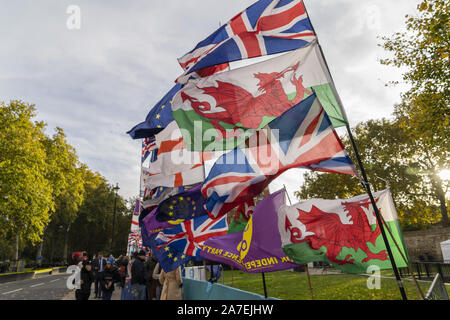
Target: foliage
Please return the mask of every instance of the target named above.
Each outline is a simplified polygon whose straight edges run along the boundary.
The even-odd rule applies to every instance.
[[[405,133],[396,121],[382,119],[367,121],[356,126],[353,130],[353,136],[366,171],[369,181],[375,190],[383,190],[389,186],[398,211],[399,219],[404,227],[413,228],[419,228],[438,221],[438,208],[433,201],[432,192],[429,182],[417,173],[420,168],[420,163],[415,156],[416,141]],[[298,199],[319,198],[346,198],[365,193],[365,190],[357,179],[347,175],[331,174],[305,173],[305,182],[296,195]],[[348,138],[346,135],[342,140],[354,163],[357,163]]]
[[[420,172],[429,182],[433,190],[435,201],[439,203],[443,222],[448,224],[447,207],[445,196],[448,185],[439,178],[438,173],[442,170],[450,167],[450,64],[449,60],[450,52],[450,0],[424,0],[418,5],[418,16],[406,16],[406,32],[399,32],[390,37],[384,37],[382,46],[394,56],[380,61],[384,64],[406,69],[402,79],[412,87],[402,95],[402,102],[395,107],[395,115],[401,128],[410,136],[416,140],[416,158],[421,159],[419,168]]]
[[[9,238],[19,234],[20,238],[31,241],[33,243],[39,241],[44,228],[49,221],[52,207],[52,185],[46,178],[49,167],[46,161],[46,153],[41,141],[46,140],[43,130],[45,125],[41,122],[32,122],[35,112],[35,106],[18,101],[13,101],[8,104],[1,102],[0,107],[0,236]]]
[[[60,262],[73,251],[86,250],[92,253],[102,250],[106,252],[110,250],[115,193],[112,186],[100,174],[92,172],[86,165],[80,162],[74,148],[68,143],[62,128],[56,128],[51,138],[44,133],[45,126],[44,122],[33,122],[36,112],[35,106],[19,101],[12,101],[8,104],[0,103],[0,240],[0,260],[13,258],[15,251],[15,235],[20,234],[19,250],[27,260],[32,261],[34,254],[44,256],[44,263]],[[128,204],[118,194],[114,247],[113,252],[120,255],[125,250],[131,221],[132,206]]]

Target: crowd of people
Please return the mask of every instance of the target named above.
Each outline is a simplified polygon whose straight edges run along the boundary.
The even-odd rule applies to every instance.
[[[141,250],[130,256],[119,256],[116,260],[112,255],[108,258],[104,257],[102,252],[99,252],[93,260],[89,260],[86,252],[79,263],[81,269],[80,276],[80,286],[75,292],[75,296],[77,300],[88,300],[91,294],[92,284],[94,285],[94,299],[111,300],[116,285],[121,291],[121,300],[182,300],[182,275],[181,267],[167,273],[163,270],[153,254]]]

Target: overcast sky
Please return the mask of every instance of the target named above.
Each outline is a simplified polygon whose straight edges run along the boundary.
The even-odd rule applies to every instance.
[[[245,0],[168,0],[112,1],[18,0],[14,1],[0,0],[0,100],[19,99],[36,105],[39,119],[48,123],[47,133],[51,134],[56,126],[63,127],[70,143],[75,147],[82,162],[103,175],[113,184],[119,183],[121,195],[127,198],[138,195],[140,168],[140,140],[133,141],[126,133],[132,126],[144,120],[148,111],[173,85],[173,80],[182,72],[176,60],[224,23],[255,1]],[[376,36],[389,35],[404,28],[405,14],[414,14],[419,0],[364,0],[304,0],[322,46],[338,91],[352,125],[372,118],[391,117],[394,103],[399,102],[399,95],[405,87],[385,87],[385,82],[402,79],[399,71],[379,64],[378,59],[387,55],[377,44],[381,41]],[[71,4],[79,7],[81,20],[80,29],[70,29],[67,25],[73,11],[66,12]],[[296,173],[286,182],[292,191],[300,186],[300,173]]]

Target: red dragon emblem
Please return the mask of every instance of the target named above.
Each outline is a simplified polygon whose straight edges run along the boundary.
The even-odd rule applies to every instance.
[[[222,122],[232,124],[241,123],[243,127],[257,129],[260,125],[264,116],[271,116],[278,117],[287,110],[302,101],[305,93],[312,94],[308,90],[304,88],[302,76],[298,77],[294,76],[290,81],[296,88],[296,95],[293,100],[289,100],[287,94],[285,93],[280,79],[284,78],[285,74],[291,71],[295,71],[298,66],[298,62],[295,66],[290,67],[279,73],[257,73],[253,76],[259,80],[258,87],[258,91],[262,93],[255,97],[250,93],[244,89],[231,83],[217,81],[218,86],[214,87],[196,88],[213,97],[216,101],[216,108],[223,109],[226,111],[212,112],[210,102],[202,101],[188,95],[182,91],[181,96],[183,102],[190,101],[192,107],[197,113],[206,118],[210,119],[211,124],[226,137],[225,129],[218,123]]]
[[[346,256],[344,260],[339,260],[337,257],[344,247],[353,248],[356,252],[359,248],[368,256],[361,261],[364,263],[373,259],[384,260],[388,260],[388,256],[385,250],[375,253],[371,252],[367,245],[368,241],[374,245],[376,240],[381,232],[378,223],[374,231],[372,230],[366,215],[361,206],[368,208],[369,202],[359,201],[361,202],[344,202],[341,204],[345,207],[352,224],[342,224],[338,214],[322,212],[318,207],[312,206],[311,212],[307,212],[297,209],[299,213],[298,221],[305,225],[308,232],[315,233],[312,235],[308,235],[302,240],[300,228],[294,228],[286,216],[285,229],[290,231],[291,235],[291,242],[296,243],[307,242],[312,249],[317,250],[324,246],[327,248],[326,256],[331,261],[340,265],[349,264],[353,264],[354,260],[350,254]]]

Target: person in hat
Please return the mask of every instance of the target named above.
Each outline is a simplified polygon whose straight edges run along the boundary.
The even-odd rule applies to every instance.
[[[82,267],[80,273],[80,288],[75,291],[76,300],[88,300],[91,292],[91,286],[95,279],[94,275],[92,271],[91,262],[88,260],[83,260],[82,263]]]
[[[103,276],[101,288],[102,290],[102,300],[111,300],[111,297],[114,290],[114,283],[117,279],[117,273],[116,268],[115,270],[113,266],[114,262],[114,258],[109,258],[106,262],[106,264]]]
[[[147,272],[145,268],[145,261],[146,253],[144,250],[140,250],[137,255],[137,257],[133,263],[131,269],[131,282],[133,297],[134,300],[146,300],[146,286],[148,279]]]

